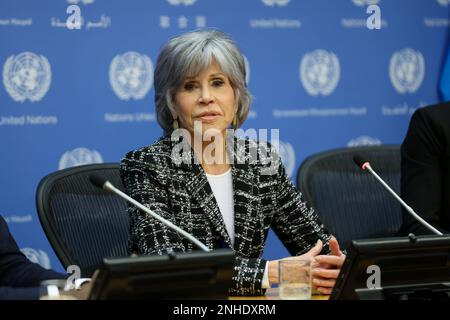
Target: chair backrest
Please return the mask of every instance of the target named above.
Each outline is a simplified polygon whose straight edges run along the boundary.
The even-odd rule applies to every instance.
[[[65,268],[70,265],[78,265],[81,269],[82,277],[89,277],[106,257],[122,257],[128,254],[128,218],[126,202],[119,197],[96,187],[88,180],[91,174],[98,174],[107,179],[117,187],[124,191],[119,174],[119,164],[115,163],[104,164],[93,164],[74,167],[52,173],[43,178],[38,185],[36,196],[36,202],[39,218],[48,239],[58,257]]]
[[[352,240],[368,238],[376,238],[392,236],[396,235],[402,223],[401,206],[394,198],[370,173],[358,168],[353,161],[353,155],[358,154],[370,161],[373,169],[398,193],[400,189],[400,146],[377,146],[342,148],[313,155],[304,160],[298,171],[297,184],[304,197],[315,209],[324,224],[332,234],[336,236],[342,247],[348,248]]]

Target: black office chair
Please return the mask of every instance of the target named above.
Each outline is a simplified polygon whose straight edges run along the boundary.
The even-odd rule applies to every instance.
[[[341,148],[313,155],[304,160],[298,171],[297,180],[297,185],[304,196],[305,200],[313,206],[324,224],[339,241],[342,247],[347,249],[353,239],[375,238],[396,236],[402,222],[401,206],[394,198],[370,173],[359,168],[353,161],[353,155],[358,154],[369,161],[373,169],[398,193],[400,189],[400,146],[370,146],[364,147]]]
[[[36,201],[39,218],[48,239],[61,262],[65,268],[70,265],[79,265],[83,277],[90,277],[102,262],[104,257],[118,257],[127,256],[128,248],[128,218],[126,202],[119,197],[96,187],[89,180],[89,176],[94,173],[106,178],[124,192],[119,173],[119,164],[109,163],[78,166],[58,171],[48,175],[41,180],[37,188]]]

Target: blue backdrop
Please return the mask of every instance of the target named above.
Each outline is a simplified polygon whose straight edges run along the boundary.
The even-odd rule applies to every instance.
[[[302,159],[314,153],[336,147],[372,144],[399,144],[404,137],[411,114],[417,107],[438,102],[438,81],[446,52],[449,27],[449,0],[247,0],[116,0],[112,1],[100,0],[0,0],[0,65],[2,72],[2,86],[0,90],[0,135],[2,143],[0,154],[0,214],[5,217],[20,246],[29,257],[45,266],[61,270],[61,266],[42,231],[35,208],[35,188],[42,177],[61,168],[93,162],[118,162],[127,151],[153,142],[161,133],[154,114],[152,70],[159,50],[169,37],[195,28],[216,27],[230,34],[240,46],[247,60],[249,89],[255,98],[245,128],[280,128],[281,152],[287,169],[293,179]],[[265,254],[265,258],[279,258],[288,254],[271,233]],[[371,14],[365,13],[369,5],[377,5],[376,12],[379,8],[381,29],[369,29],[366,23]],[[73,11],[65,12],[70,5],[76,5],[82,17],[80,29],[69,29],[65,21],[73,22]]]

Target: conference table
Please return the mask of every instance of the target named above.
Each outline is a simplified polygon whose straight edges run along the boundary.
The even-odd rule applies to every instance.
[[[227,299],[232,300],[281,300],[279,296],[279,292],[278,288],[271,288],[266,290],[266,294],[262,296],[231,296]],[[329,300],[329,295],[312,295],[312,299],[310,300]]]

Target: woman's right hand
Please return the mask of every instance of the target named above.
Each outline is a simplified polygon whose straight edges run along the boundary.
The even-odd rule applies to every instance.
[[[268,276],[270,285],[277,284],[279,283],[279,261],[282,260],[287,260],[285,259],[294,260],[311,259],[311,260],[318,255],[319,255],[322,250],[323,246],[322,240],[318,240],[318,241],[314,247],[312,248],[306,253],[302,255],[298,256],[293,256],[277,260],[273,260],[268,262]]]

